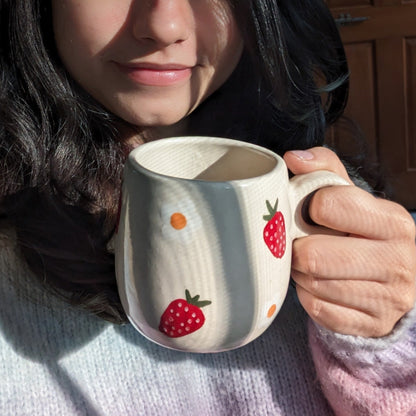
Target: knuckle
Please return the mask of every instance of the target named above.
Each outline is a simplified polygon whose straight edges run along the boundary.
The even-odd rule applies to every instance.
[[[334,211],[334,207],[335,201],[332,196],[332,192],[328,192],[328,188],[323,188],[316,192],[313,197],[309,208],[309,212],[312,219],[318,224],[325,224],[326,220]]]
[[[404,313],[407,313],[411,311],[415,305],[416,300],[416,296],[414,292],[414,291],[409,293],[408,294],[405,298],[404,303]]]
[[[414,221],[411,217],[405,216],[407,217],[403,217],[400,223],[400,225],[399,232],[400,230],[402,236],[407,240],[414,242],[416,237],[416,226]]]
[[[318,259],[319,255],[314,245],[315,244],[305,244],[304,249],[303,247],[302,259],[303,267],[305,274],[312,276],[313,276],[317,275],[318,271],[318,263],[319,265]]]
[[[326,147],[314,147],[314,152],[318,157],[321,162],[320,168],[329,170],[334,172],[342,176],[348,177],[344,166],[335,152],[330,149]]]
[[[314,321],[319,322],[320,322],[321,318],[323,305],[323,301],[318,298],[314,297],[311,300],[310,304],[310,308],[309,312],[310,316]]]
[[[310,276],[309,279],[309,283],[311,292],[317,294],[320,292],[320,279],[316,278],[312,276]]]
[[[384,289],[381,293],[377,303],[377,314],[373,316],[380,320],[380,324],[384,324],[387,326],[381,329],[383,330],[389,329],[391,330],[395,323],[413,308],[416,298],[416,292],[414,287],[409,287],[409,285],[403,282],[399,285],[380,286]]]
[[[414,307],[416,299],[416,292],[414,288],[409,289],[408,287],[407,290],[404,290],[401,295],[397,300],[396,304],[396,308],[400,314],[402,316],[407,313]]]
[[[392,271],[396,277],[396,281],[410,284],[413,279],[413,277],[407,264],[403,264],[405,263],[401,260]]]
[[[393,284],[383,285],[385,290],[384,294],[382,297],[384,305],[390,305],[390,308],[385,308],[385,313],[389,310],[402,316],[413,308],[416,300],[416,293],[415,280],[413,277],[413,282],[405,281],[403,280]]]
[[[394,203],[395,211],[391,218],[395,218],[396,222],[396,226],[395,224],[397,234],[401,236],[404,240],[409,240],[414,243],[416,236],[416,226],[415,222],[411,216],[404,207],[398,204]]]
[[[416,251],[408,245],[404,244],[396,244],[396,245],[384,252],[385,256],[385,259],[389,259],[387,267],[388,274],[391,276],[391,282],[394,284],[401,284],[406,285],[408,289],[410,286],[415,287],[416,283]]]
[[[393,325],[389,324],[386,320],[373,317],[372,321],[372,325],[371,336],[377,338],[379,338],[385,336],[391,332],[393,328]]]

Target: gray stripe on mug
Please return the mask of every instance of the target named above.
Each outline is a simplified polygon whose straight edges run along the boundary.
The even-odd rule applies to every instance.
[[[255,291],[253,283],[249,252],[244,231],[245,227],[237,194],[231,183],[202,182],[201,187],[201,195],[207,203],[214,219],[222,253],[222,264],[225,282],[229,296],[231,315],[230,330],[221,344],[226,348],[237,347],[252,329],[254,320]]]
[[[137,189],[137,192],[129,191],[129,202],[127,206],[127,214],[129,221],[129,229],[126,230],[129,241],[131,245],[131,253],[127,245],[125,248],[128,252],[129,261],[131,262],[132,272],[132,276],[127,276],[128,279],[134,279],[133,284],[141,304],[140,308],[146,321],[157,327],[158,323],[155,319],[156,313],[154,304],[151,301],[153,288],[152,283],[148,278],[151,266],[149,262],[152,247],[149,246],[151,228],[147,217],[141,214],[152,212],[153,188],[152,179],[143,175],[137,175],[133,167],[128,162],[125,168],[131,170],[130,174],[125,176],[126,185],[132,190]],[[132,233],[141,237],[139,238],[131,238]],[[129,314],[129,307],[125,312]],[[140,326],[137,322],[136,325]]]

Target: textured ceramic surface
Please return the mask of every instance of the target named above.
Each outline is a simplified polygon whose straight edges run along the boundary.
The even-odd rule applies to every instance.
[[[232,140],[216,138],[186,137],[159,140],[140,146],[130,154],[125,169],[120,220],[115,244],[117,281],[123,305],[132,324],[144,335],[160,345],[185,351],[204,352],[216,352],[240,347],[257,337],[270,325],[284,301],[290,278],[291,252],[293,239],[311,232],[300,217],[301,200],[315,189],[332,184],[345,184],[344,180],[328,172],[316,172],[289,180],[286,166],[281,158],[266,149]]]

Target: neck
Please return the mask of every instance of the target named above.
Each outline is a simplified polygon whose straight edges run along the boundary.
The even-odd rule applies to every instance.
[[[183,136],[187,134],[187,127],[188,123],[187,119],[183,119],[177,123],[167,126],[158,126],[146,127],[136,131],[130,130],[126,132],[125,136],[124,141],[129,149],[130,150],[144,143],[165,138],[179,136]]]

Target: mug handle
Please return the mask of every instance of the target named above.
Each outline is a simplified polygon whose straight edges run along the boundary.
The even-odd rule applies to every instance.
[[[332,172],[323,170],[320,170],[305,174],[296,175],[289,180],[289,193],[291,201],[291,205],[294,216],[292,224],[292,237],[294,239],[317,233],[324,234],[342,234],[327,228],[316,225],[311,225],[305,222],[302,213],[302,207],[305,200],[310,194],[321,188],[337,185],[347,186],[345,185],[352,185],[344,179]]]

